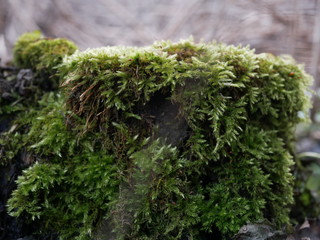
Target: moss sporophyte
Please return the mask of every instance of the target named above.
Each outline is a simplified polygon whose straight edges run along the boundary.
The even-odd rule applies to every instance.
[[[11,215],[39,223],[43,231],[54,231],[63,239],[104,239],[110,237],[114,239],[203,239],[207,237],[228,238],[238,231],[242,225],[266,218],[279,226],[289,221],[288,214],[293,203],[292,176],[290,170],[293,164],[292,145],[295,125],[302,121],[300,112],[307,114],[310,103],[308,94],[311,77],[289,56],[278,57],[268,54],[256,54],[247,47],[225,45],[218,43],[195,43],[190,39],[176,43],[166,42],[156,42],[152,46],[141,48],[117,46],[75,51],[74,45],[68,41],[42,38],[26,34],[19,39],[15,48],[15,62],[19,66],[47,74],[60,84],[60,88],[42,92],[41,99],[35,100],[34,107],[24,106],[24,111],[19,112],[12,124],[18,124],[14,130],[2,133],[1,142],[2,147],[10,147],[15,141],[3,141],[10,135],[19,140],[20,151],[25,151],[36,160],[17,180],[17,186],[8,202],[8,209]],[[46,58],[57,52],[53,59]]]

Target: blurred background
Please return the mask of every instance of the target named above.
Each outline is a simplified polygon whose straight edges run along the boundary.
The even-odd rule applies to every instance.
[[[10,60],[12,47],[18,36],[25,32],[40,29],[47,37],[65,37],[75,42],[82,49],[111,45],[129,45],[142,46],[151,44],[157,40],[170,40],[175,41],[193,36],[196,41],[204,40],[208,42],[214,40],[231,44],[250,45],[257,53],[266,52],[277,54],[290,54],[300,63],[304,64],[307,71],[314,76],[315,80],[313,88],[319,94],[320,34],[320,0],[89,0],[0,0],[0,56],[3,65]],[[320,105],[317,97],[315,97],[312,117],[314,121],[320,122],[320,116],[318,112]]]

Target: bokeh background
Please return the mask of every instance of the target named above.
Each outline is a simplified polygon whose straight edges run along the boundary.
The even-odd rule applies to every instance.
[[[305,64],[306,69],[316,80],[313,87],[315,91],[319,93],[320,37],[320,0],[0,0],[0,55],[3,64],[10,60],[12,47],[18,36],[27,31],[40,30],[48,37],[65,37],[75,42],[82,49],[111,45],[129,45],[142,46],[151,44],[158,40],[170,40],[175,41],[193,36],[196,41],[215,41],[238,45],[250,45],[257,53],[266,52],[277,54],[290,54],[300,63]],[[320,104],[316,95],[312,115],[313,120],[320,122],[320,117],[317,110],[320,109]]]

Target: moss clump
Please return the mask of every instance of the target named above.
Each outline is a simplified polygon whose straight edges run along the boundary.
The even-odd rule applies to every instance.
[[[170,55],[175,55],[177,60],[179,61],[183,61],[188,63],[192,62],[192,57],[197,57],[201,55],[205,51],[201,45],[195,45],[189,42],[182,42],[180,43],[174,44],[170,44],[170,45],[164,48],[164,51],[168,53]],[[160,44],[160,48],[162,47]]]
[[[13,51],[14,63],[18,66],[25,66],[27,65],[26,61],[27,62],[26,56],[24,54],[25,49],[32,43],[36,42],[41,39],[43,39],[43,37],[40,31],[35,31],[31,32],[22,34],[16,42]]]
[[[26,33],[21,36],[16,42],[13,51],[14,59],[14,63],[20,68],[26,68],[31,69],[36,72],[44,78],[52,78],[56,73],[56,66],[61,63],[64,56],[73,54],[77,48],[74,43],[68,40],[59,38],[49,39],[51,38],[44,38],[39,30],[34,32]]]
[[[310,102],[305,93],[311,77],[289,57],[277,57],[265,54],[257,55],[250,49],[214,43],[206,44],[195,44],[191,40],[178,43],[160,42],[145,48],[109,47],[78,52],[66,58],[59,68],[63,89],[63,94],[51,96],[50,104],[44,105],[32,119],[31,127],[25,134],[24,143],[29,152],[39,159],[39,163],[28,169],[18,180],[18,186],[8,204],[12,215],[42,222],[42,227],[58,232],[63,239],[84,239],[112,237],[116,239],[179,239],[228,238],[244,224],[266,218],[278,225],[287,223],[290,206],[293,202],[292,177],[290,169],[293,164],[292,146],[294,126],[302,120],[298,113],[303,112],[306,117]]]

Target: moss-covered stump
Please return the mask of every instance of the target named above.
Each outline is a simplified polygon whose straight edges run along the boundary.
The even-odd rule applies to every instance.
[[[308,115],[309,100],[307,87],[310,83],[310,76],[289,57],[276,57],[270,54],[255,54],[251,49],[214,43],[206,44],[196,44],[188,40],[177,43],[159,42],[147,48],[111,47],[87,50],[65,57],[63,63],[54,67],[60,76],[61,90],[44,95],[37,109],[28,110],[16,123],[20,127],[4,134],[22,137],[18,145],[36,159],[36,163],[25,171],[17,180],[17,187],[8,203],[10,213],[25,220],[40,223],[43,231],[55,231],[64,239],[215,239],[228,238],[237,232],[243,224],[267,218],[278,226],[289,222],[288,215],[293,201],[292,178],[294,127]]]

